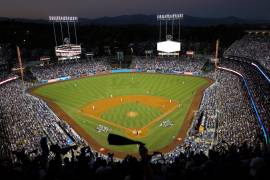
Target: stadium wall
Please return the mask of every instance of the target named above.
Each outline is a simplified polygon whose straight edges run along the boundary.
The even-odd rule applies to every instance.
[[[96,72],[94,75],[93,73],[87,74],[79,74],[73,77],[69,76],[62,77],[53,79],[45,80],[41,80],[38,82],[43,83],[51,83],[60,81],[69,80],[74,78],[87,77],[97,75],[103,74],[118,73],[124,73],[141,72],[145,72],[140,69],[112,69],[114,70],[103,72]],[[181,75],[179,74],[194,76],[200,76],[200,73],[198,72],[186,72],[174,71],[170,74],[176,74]],[[156,71],[154,70],[147,70],[146,72],[152,73],[156,73]]]
[[[114,69],[116,70],[111,70],[111,73],[124,73],[137,72],[143,72],[139,69]]]

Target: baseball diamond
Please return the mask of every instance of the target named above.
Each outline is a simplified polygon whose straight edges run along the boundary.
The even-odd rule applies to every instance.
[[[204,89],[208,87],[211,83],[209,79],[198,77],[160,74],[142,73],[118,73],[114,74],[95,76],[73,80],[49,84],[32,89],[32,94],[39,97],[43,98],[52,109],[58,116],[66,121],[97,150],[102,149],[102,153],[113,152],[120,157],[130,153],[136,154],[139,148],[135,145],[115,146],[107,144],[107,136],[109,132],[105,132],[97,131],[96,128],[101,125],[111,132],[144,142],[150,151],[167,151],[179,144],[184,137],[193,117],[193,113],[198,107]],[[164,120],[169,120],[174,124],[169,127],[161,127],[160,125]]]

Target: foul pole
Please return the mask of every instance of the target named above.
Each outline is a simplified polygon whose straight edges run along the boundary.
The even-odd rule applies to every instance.
[[[215,66],[215,80],[217,80],[217,71],[216,73],[219,61],[218,55],[219,49],[219,39],[217,39],[216,44],[214,58],[213,58]]]
[[[20,70],[22,87],[21,87],[24,94],[24,77],[22,63],[21,59],[20,50],[18,46],[17,47],[17,53],[18,57],[19,67],[18,69]]]

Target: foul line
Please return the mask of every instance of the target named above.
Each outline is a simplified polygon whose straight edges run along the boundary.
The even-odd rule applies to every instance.
[[[174,111],[176,110],[179,105],[178,104],[176,105],[166,112],[156,118],[148,123],[147,125],[140,129],[143,130],[149,127],[162,119]]]
[[[117,128],[132,132],[135,129],[129,128],[127,128],[121,125],[108,121],[104,119],[90,114],[84,113],[83,114],[87,116],[95,119],[104,123],[108,124]],[[178,103],[177,105],[176,105],[166,112],[156,118],[148,123],[143,127],[139,129],[144,130],[156,123],[174,111],[176,110],[179,105]]]
[[[89,114],[83,113],[84,114],[87,116],[88,116],[97,120],[105,123],[118,128],[130,131],[132,131],[132,129],[124,127],[124,126],[111,122],[99,117]]]

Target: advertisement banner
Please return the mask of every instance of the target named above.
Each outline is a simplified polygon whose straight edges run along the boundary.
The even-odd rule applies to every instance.
[[[72,78],[69,76],[65,76],[67,77],[61,77],[57,79],[59,80],[68,80]]]

